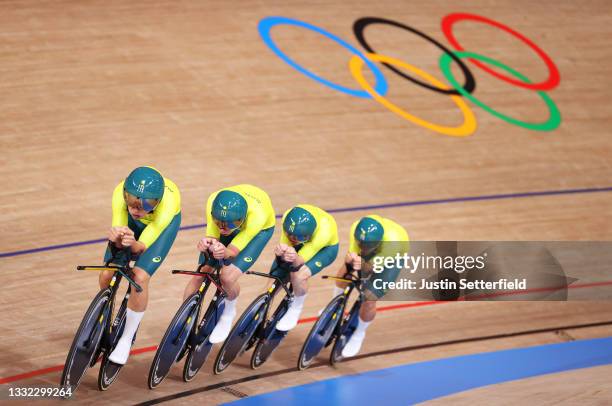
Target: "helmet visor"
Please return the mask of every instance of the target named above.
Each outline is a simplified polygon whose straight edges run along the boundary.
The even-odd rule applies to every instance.
[[[222,221],[215,219],[213,219],[216,225],[219,229],[230,230],[228,231],[233,231],[241,227],[241,226],[244,222],[244,219],[240,219],[235,221]]]
[[[357,241],[359,249],[360,249],[361,253],[365,254],[369,254],[373,252],[380,246],[381,242],[382,241]]]
[[[147,212],[151,212],[155,210],[160,201],[159,199],[143,199],[136,196],[124,190],[124,198],[128,206],[132,207],[141,208]]]
[[[311,239],[311,235],[302,235],[291,233],[287,233],[287,236],[289,240],[293,243],[304,243]]]

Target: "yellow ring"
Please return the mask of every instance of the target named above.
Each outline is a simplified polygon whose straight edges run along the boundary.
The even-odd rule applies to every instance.
[[[474,133],[477,126],[475,116],[464,100],[459,95],[450,95],[451,99],[455,102],[463,114],[464,118],[463,125],[456,127],[450,127],[438,125],[424,120],[407,112],[391,102],[376,92],[365,79],[362,72],[364,61],[357,56],[353,56],[350,61],[349,65],[351,73],[356,80],[364,90],[368,93],[378,102],[396,114],[413,123],[439,133],[451,136],[468,136]],[[406,69],[426,80],[438,87],[444,89],[449,89],[449,87],[426,72],[414,66],[400,60],[387,56],[371,53],[365,55],[373,61],[381,62]]]

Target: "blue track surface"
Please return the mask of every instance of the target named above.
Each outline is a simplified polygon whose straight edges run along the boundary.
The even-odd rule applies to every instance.
[[[326,405],[330,404],[365,405],[387,404],[396,405],[404,405],[417,403],[475,388],[519,379],[577,369],[612,364],[612,337],[607,338],[594,339],[470,355],[417,363],[325,380],[239,400],[231,403],[232,406],[263,405]]]

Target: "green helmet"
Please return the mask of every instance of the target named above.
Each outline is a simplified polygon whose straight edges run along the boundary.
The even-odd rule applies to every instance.
[[[138,167],[129,174],[124,183],[124,191],[140,200],[144,209],[148,211],[152,211],[162,198],[164,194],[165,184],[163,176],[156,170],[150,167]]]
[[[354,237],[360,246],[364,246],[370,249],[377,247],[382,242],[384,234],[384,229],[381,223],[370,217],[363,217],[358,223],[354,232]]]
[[[308,211],[300,207],[293,207],[287,214],[283,223],[283,229],[288,236],[292,236],[298,241],[302,243],[310,240],[316,229],[317,223],[313,215]]]
[[[215,221],[219,223],[223,223],[227,228],[234,229],[239,227],[244,221],[247,215],[248,205],[243,196],[236,192],[228,190],[223,190],[218,193],[213,202],[212,207],[212,216]]]

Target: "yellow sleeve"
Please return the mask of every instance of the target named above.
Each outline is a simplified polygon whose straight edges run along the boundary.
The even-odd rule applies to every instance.
[[[156,216],[155,220],[147,225],[140,236],[138,241],[144,244],[146,248],[150,247],[157,239],[174,218],[174,214],[168,212],[164,212]]]
[[[353,223],[351,227],[350,232],[349,241],[350,239],[349,253],[354,253],[359,255],[360,254],[360,250],[358,245],[354,236],[355,230],[359,221],[359,220]]]
[[[300,250],[298,254],[306,263],[315,256],[319,251],[327,246],[322,239],[314,239],[304,244],[304,245]]]
[[[291,209],[288,209],[284,214],[282,217],[281,222],[281,232],[280,243],[282,244],[291,245],[291,243],[288,238],[287,234],[285,232],[283,227],[282,226],[284,223],[285,219],[287,215]]]
[[[213,219],[212,214],[212,205],[215,198],[219,192],[215,192],[208,197],[206,208],[206,217],[207,221],[206,234],[207,237],[212,237],[218,239],[220,238],[220,231]]]
[[[112,227],[128,226],[128,212],[126,203],[123,195],[123,191],[124,181],[121,181],[116,187],[113,192],[112,201]]]
[[[240,231],[232,241],[230,244],[236,247],[240,251],[244,249],[248,244],[264,227],[267,222],[267,217],[263,215],[256,215],[249,219],[248,220],[245,229]]]
[[[391,220],[387,219],[381,219],[380,221],[385,231],[383,239],[383,249],[377,254],[380,256],[394,256],[399,253],[401,254],[409,252],[410,245],[409,240],[409,236],[405,228]]]
[[[138,241],[142,243],[148,248],[158,239],[161,234],[172,221],[175,215],[180,212],[180,193],[177,187],[170,189],[167,186],[164,197],[160,202],[158,206],[155,210],[155,215],[154,220],[147,225],[141,234]]]

